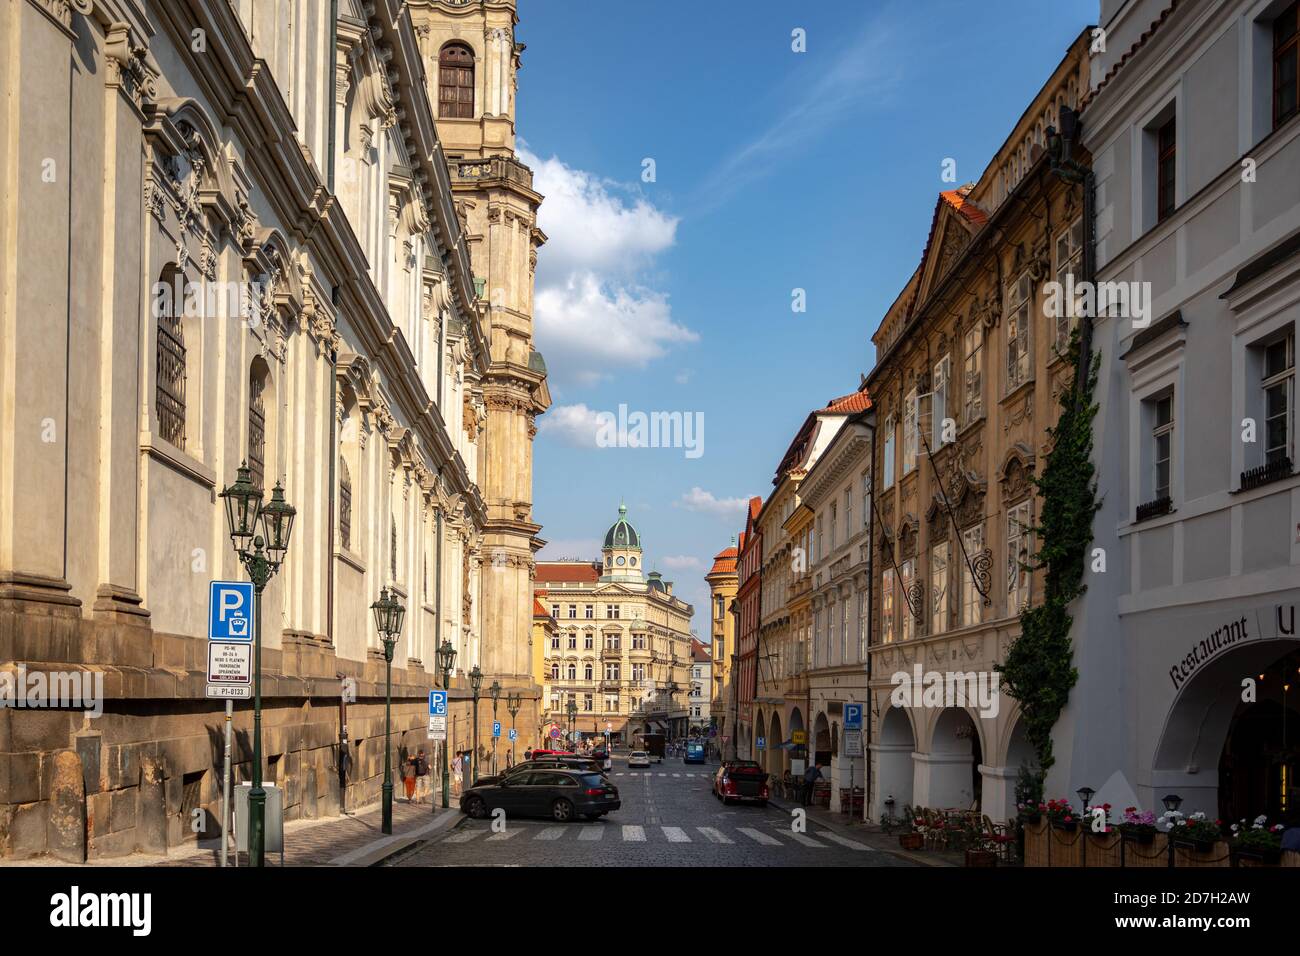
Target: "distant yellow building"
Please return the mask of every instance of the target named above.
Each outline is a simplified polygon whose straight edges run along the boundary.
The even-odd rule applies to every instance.
[[[737,552],[733,537],[733,544],[716,555],[712,566],[705,579],[710,588],[710,632],[712,663],[711,671],[712,687],[710,713],[720,746],[723,736],[732,736],[735,711],[730,679],[733,656],[736,652],[735,639],[735,622],[729,608],[738,591]]]
[[[532,629],[530,637],[530,657],[532,678],[538,687],[545,687],[547,682],[546,652],[559,633],[558,623],[545,606],[546,590],[535,590],[534,595]],[[540,716],[530,727],[521,728],[516,748],[540,746],[544,736],[543,728],[548,723]]]

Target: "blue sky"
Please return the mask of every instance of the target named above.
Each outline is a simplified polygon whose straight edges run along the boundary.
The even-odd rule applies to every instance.
[[[535,444],[534,515],[550,544],[541,557],[594,557],[622,498],[646,548],[646,567],[660,569],[703,614],[705,571],[742,525],[744,499],[769,493],[774,468],[808,411],[854,389],[875,360],[869,336],[919,261],[936,201],[943,159],[956,159],[958,182],[974,181],[1080,30],[1097,20],[1097,0],[878,3],[829,0],[814,4],[550,0],[521,3],[518,39],[526,43],[517,112],[522,151],[545,195],[539,222],[550,239],[539,255],[535,340],[548,361],[554,407],[541,419]],[[703,414],[702,455],[688,458],[683,449],[597,447],[595,416],[624,404],[631,410]],[[806,52],[791,51],[794,29],[805,30]],[[795,288],[805,290],[806,312],[790,308]],[[644,181],[646,159],[653,160],[654,181]]]

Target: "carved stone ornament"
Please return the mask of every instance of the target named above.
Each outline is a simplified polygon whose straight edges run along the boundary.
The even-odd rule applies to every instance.
[[[917,548],[917,541],[918,535],[916,519],[909,515],[903,519],[903,524],[899,533],[899,558],[904,561],[916,556]]]
[[[1030,479],[1033,469],[1032,456],[1013,450],[1004,465],[1000,480],[1003,501],[1009,504],[1019,501],[1031,493],[1033,487]]]

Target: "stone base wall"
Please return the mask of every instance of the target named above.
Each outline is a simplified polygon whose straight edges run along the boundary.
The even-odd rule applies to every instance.
[[[156,853],[220,832],[226,702],[206,698],[206,640],[186,636],[157,634],[139,623],[89,619],[38,604],[0,605],[0,672],[53,675],[74,673],[103,680],[102,712],[97,718],[80,709],[0,707],[0,859],[23,859],[45,855],[73,863],[140,852]],[[262,713],[264,780],[283,789],[286,821],[340,813],[339,746],[344,698],[351,764],[342,797],[350,809],[380,800],[384,766],[385,666],[380,654],[362,662],[339,659],[324,640],[286,633],[279,649],[263,648]],[[427,739],[428,695],[434,676],[412,662],[393,671],[391,740],[394,792],[401,799],[400,757],[424,748],[435,775],[440,769],[435,742]],[[232,723],[232,787],[251,778],[254,722],[252,700],[234,701]],[[448,724],[469,730],[469,689],[453,680]],[[540,688],[525,683],[526,702],[518,721],[534,720]]]

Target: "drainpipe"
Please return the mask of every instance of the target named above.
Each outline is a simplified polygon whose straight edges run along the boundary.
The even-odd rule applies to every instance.
[[[871,507],[868,517],[868,574],[866,634],[866,674],[865,717],[866,743],[864,749],[864,817],[869,818],[868,808],[871,806],[873,777],[872,768],[872,695],[871,680],[872,676],[871,625],[874,618],[874,568],[875,508]],[[874,468],[876,444],[876,426],[873,420],[871,435],[872,486],[870,492],[874,502],[875,484]]]

